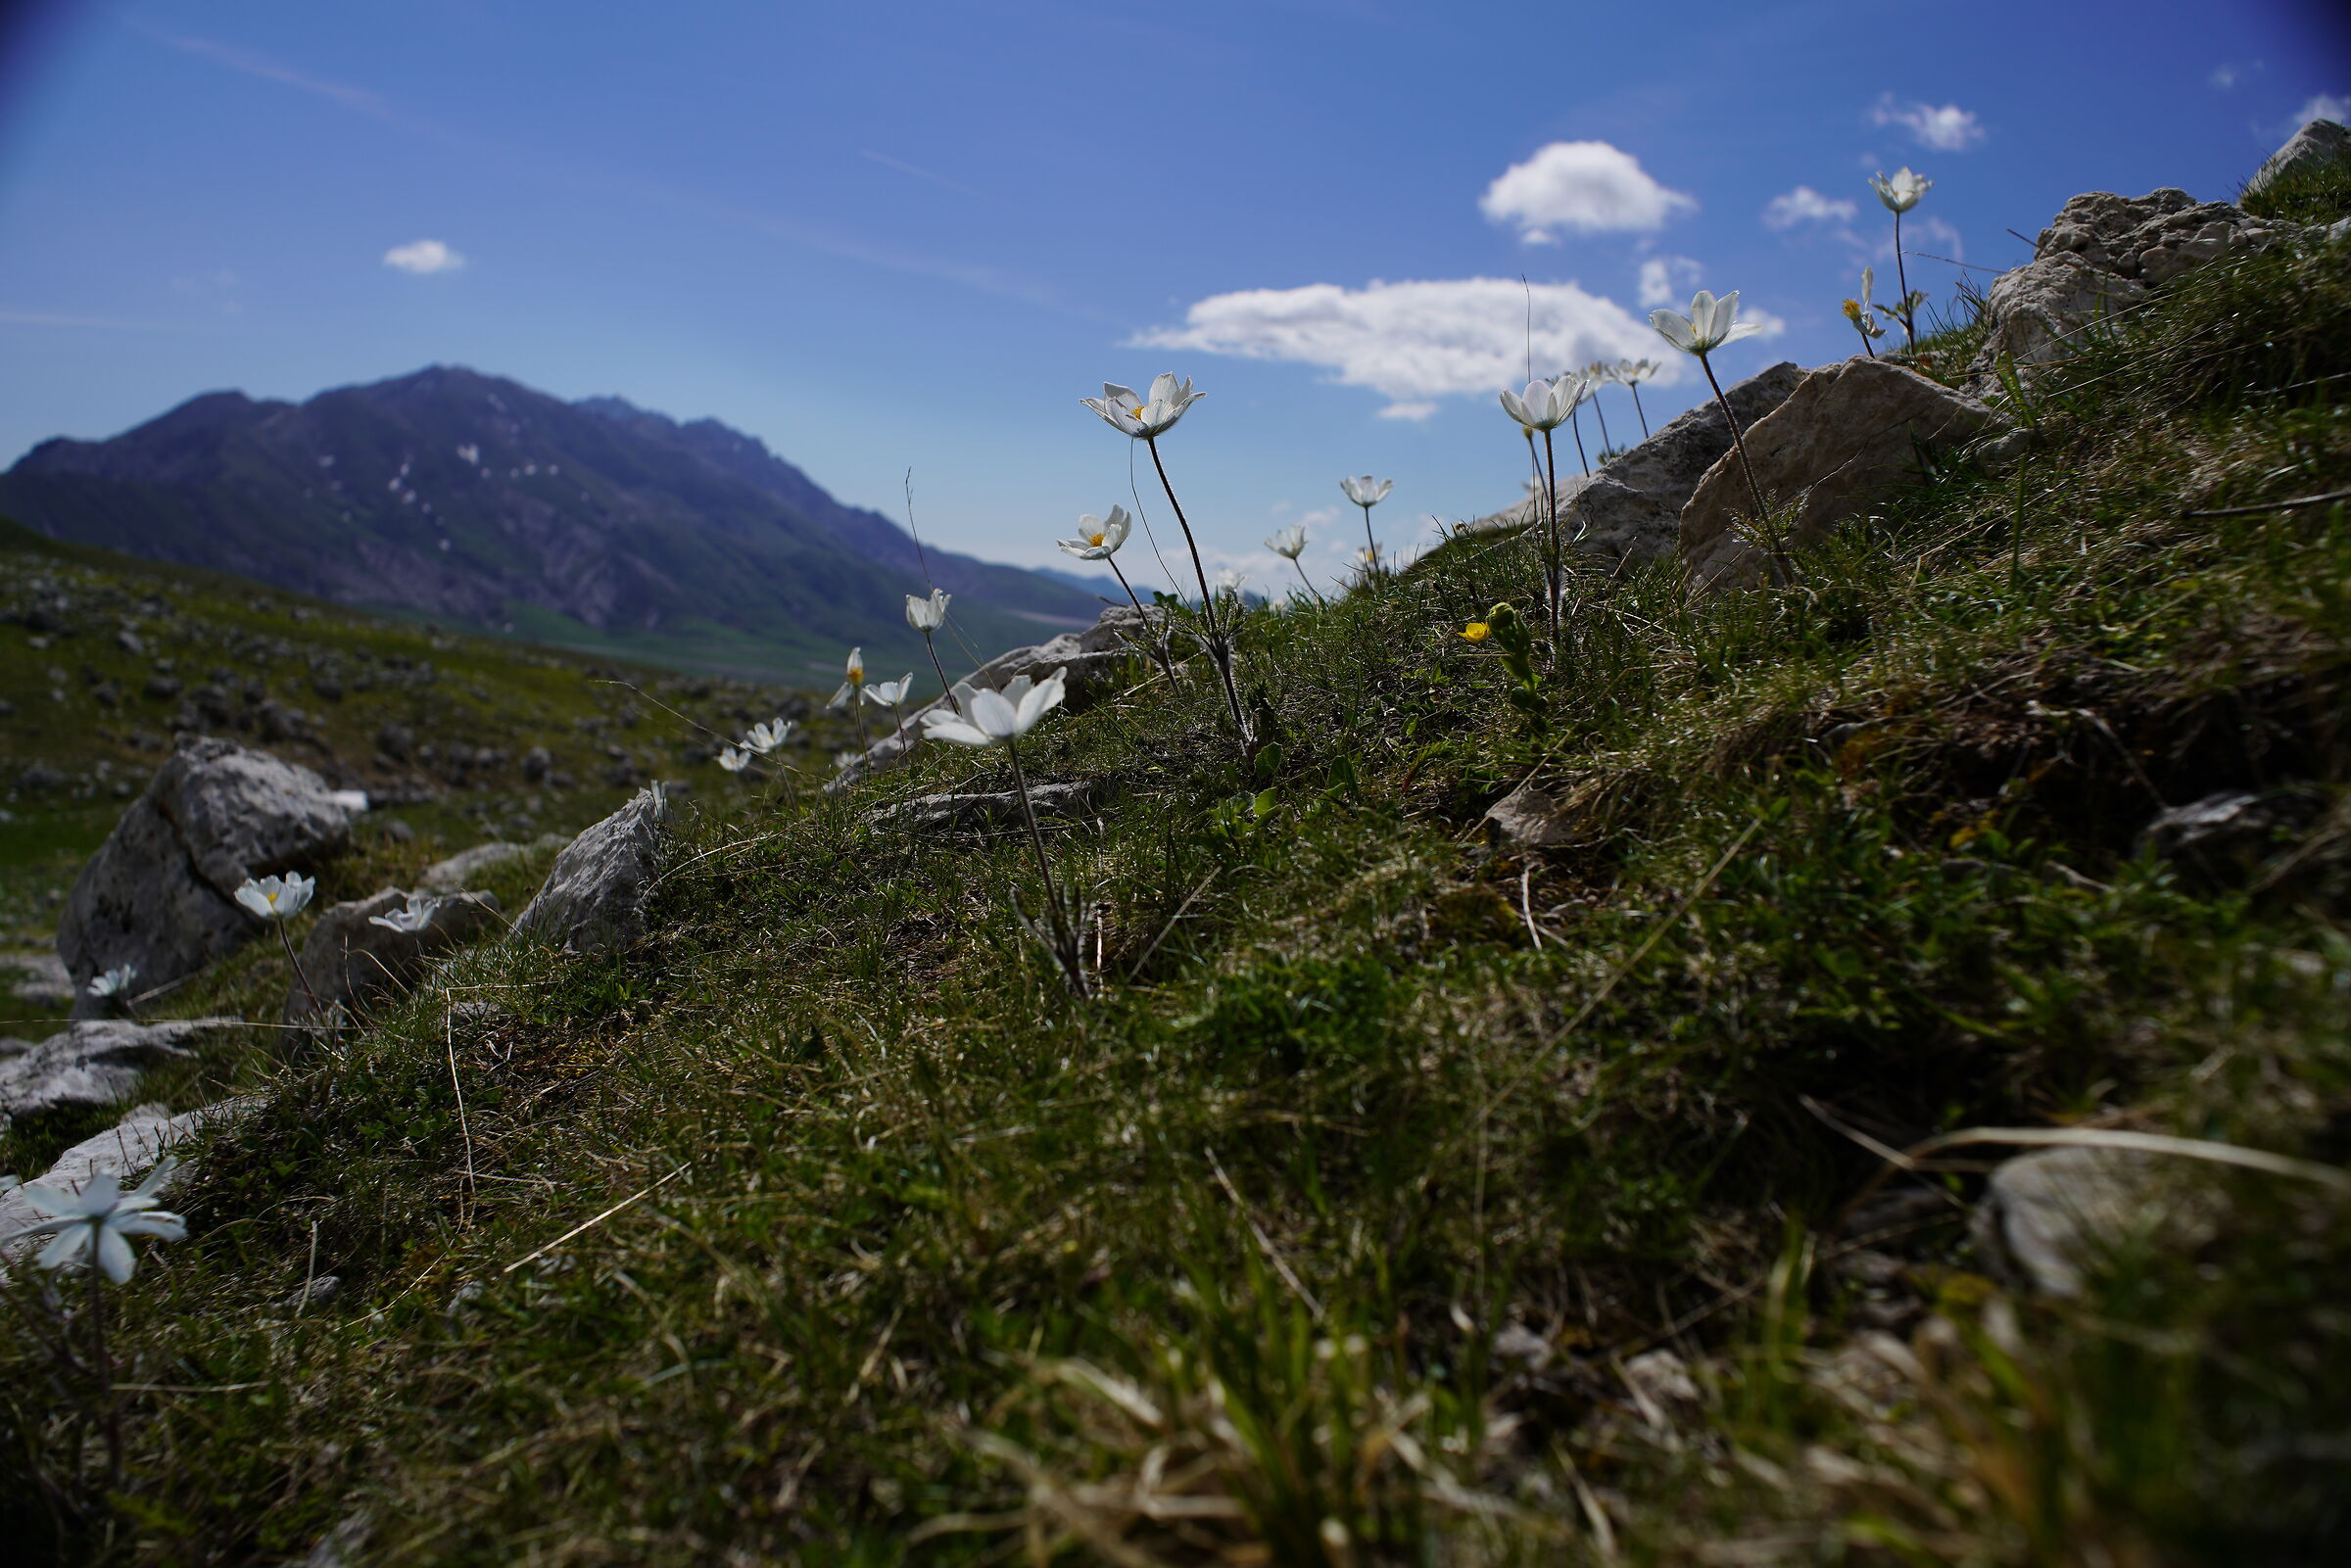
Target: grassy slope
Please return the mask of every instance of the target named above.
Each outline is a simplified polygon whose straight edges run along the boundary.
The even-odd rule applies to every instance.
[[[2345,689],[2351,674],[2351,538],[2341,505],[2191,520],[2181,515],[2351,485],[2351,270],[2340,248],[2207,268],[2040,389],[2034,454],[1999,478],[1956,462],[1806,556],[1800,585],[1685,602],[1670,571],[1578,579],[1547,733],[1529,734],[1459,625],[1535,581],[1526,540],[1469,539],[1329,607],[1254,612],[1240,631],[1247,676],[1283,734],[1271,779],[1234,760],[1205,670],[1037,732],[1033,773],[1108,781],[1117,797],[1052,848],[1101,909],[1102,996],[1071,1001],[1005,904],[1034,878],[1017,835],[909,839],[860,820],[874,803],[1005,774],[1001,756],[935,753],[847,802],[692,817],[646,944],[608,962],[494,949],[339,1051],[277,1046],[274,1098],[175,1191],[193,1228],[119,1296],[134,1394],[128,1489],[82,1522],[41,1500],[74,1431],[32,1331],[0,1349],[12,1439],[0,1526],[87,1561],[273,1561],[362,1514],[383,1561],[955,1561],[1083,1539],[1118,1560],[2320,1561],[2351,1546],[2338,1437],[2351,1422],[2351,1214],[2306,1183],[2194,1170],[2201,1243],[2131,1249],[2071,1304],[2013,1294],[1985,1276],[1956,1207],[1926,1206],[1868,1239],[1890,1265],[1869,1286],[1831,1222],[1881,1163],[1822,1117],[1896,1146],[1948,1126],[2090,1122],[2237,1141],[2341,1164],[2351,1154]],[[2199,881],[2134,846],[2154,813],[2220,787],[2309,784],[2319,815],[2243,874]],[[1481,840],[1481,810],[1530,776],[1570,803],[1577,842],[1523,859]],[[1697,1365],[1697,1400],[1646,1420],[1620,1370],[1660,1344]],[[1909,1336],[1917,1381],[1887,1387],[1842,1351],[1888,1323]],[[342,1293],[294,1319],[312,1243]],[[1489,1350],[1507,1323],[1542,1338],[1541,1366]],[[1125,1505],[1146,1482],[1191,1504],[1146,1520]]]

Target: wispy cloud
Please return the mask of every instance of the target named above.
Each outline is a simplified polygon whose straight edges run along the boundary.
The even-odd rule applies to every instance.
[[[1774,230],[1786,230],[1800,224],[1813,223],[1848,223],[1856,214],[1856,204],[1852,200],[1829,198],[1808,186],[1800,185],[1774,198],[1766,205],[1761,214],[1763,223]]]
[[[1494,179],[1479,201],[1480,210],[1489,220],[1517,228],[1524,243],[1555,244],[1560,229],[1580,232],[1657,230],[1677,212],[1696,210],[1698,203],[1689,194],[1669,189],[1646,172],[1633,156],[1604,141],[1553,142]]]
[[[1655,351],[1655,333],[1618,304],[1569,283],[1523,285],[1517,279],[1478,278],[1371,284],[1357,291],[1333,284],[1235,292],[1207,298],[1188,308],[1184,324],[1138,333],[1128,346],[1180,349],[1315,365],[1328,370],[1336,383],[1371,389],[1390,400],[1384,417],[1425,419],[1443,397],[1489,397],[1523,376],[1529,356],[1538,375],[1598,359],[1636,356]]]
[[[366,89],[319,77],[261,55],[209,39],[150,31],[150,36],[183,53],[212,62],[251,76],[289,86],[379,118],[386,116],[388,109],[379,95]]]
[[[460,270],[465,264],[465,258],[441,240],[425,238],[390,248],[382,258],[383,264],[406,273],[421,276]]]
[[[1642,261],[1638,275],[1637,296],[1641,307],[1653,309],[1681,303],[1687,292],[1696,288],[1703,275],[1703,267],[1693,259],[1680,256],[1654,256]]]
[[[1977,115],[1952,103],[1938,107],[1921,102],[1899,103],[1892,92],[1885,93],[1871,111],[1872,123],[1881,126],[1899,125],[1908,129],[1920,144],[1937,152],[1960,152],[1982,141],[1986,134]]]
[[[2351,122],[2351,94],[2333,94],[2322,93],[2313,96],[2304,103],[2295,116],[2295,128],[2314,119],[2327,119],[2340,123]]]
[[[70,313],[0,308],[0,326],[13,326],[81,330],[147,332],[175,332],[187,329],[179,325]]]
[[[930,170],[871,149],[860,148],[860,156],[891,169],[937,184],[960,193],[983,198],[984,193],[972,187]]]

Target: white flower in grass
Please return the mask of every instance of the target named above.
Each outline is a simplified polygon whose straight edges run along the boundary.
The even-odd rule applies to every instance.
[[[1510,416],[1525,428],[1536,431],[1547,431],[1566,422],[1589,390],[1584,378],[1572,371],[1548,380],[1539,379],[1528,383],[1521,395],[1504,390],[1500,396],[1502,405]]]
[[[1027,675],[1017,678],[1000,691],[959,686],[955,692],[963,708],[960,714],[945,708],[928,709],[923,720],[928,738],[976,747],[993,746],[1026,735],[1050,710],[1064,701],[1066,671],[1057,670],[1047,680],[1032,685]]]
[[[135,1258],[126,1238],[143,1235],[168,1242],[185,1238],[185,1226],[182,1216],[156,1209],[157,1194],[172,1172],[177,1162],[168,1157],[133,1191],[123,1193],[116,1172],[99,1172],[77,1193],[36,1183],[22,1187],[22,1196],[43,1218],[17,1234],[29,1235],[55,1233],[36,1260],[45,1268],[61,1269],[94,1252],[97,1266],[117,1285],[126,1282],[135,1270]]]
[[[388,914],[369,917],[369,924],[407,934],[413,934],[426,928],[443,901],[436,897],[418,893],[407,894],[406,908]]]
[[[880,706],[894,707],[903,702],[910,690],[913,677],[911,671],[896,681],[876,683],[865,688],[863,693],[866,700]]]
[[[944,622],[951,596],[943,591],[935,589],[927,598],[909,594],[905,596],[905,617],[910,627],[918,632],[927,634],[940,628]]]
[[[248,879],[235,892],[236,901],[250,912],[264,920],[281,921],[296,915],[309,904],[315,888],[315,880],[296,874],[282,879],[276,876],[261,879]]]
[[[1155,437],[1176,423],[1191,404],[1206,394],[1194,391],[1189,377],[1179,381],[1173,373],[1162,373],[1153,380],[1148,396],[1138,396],[1132,389],[1114,383],[1105,383],[1102,398],[1080,400],[1115,428],[1137,439]]]
[[[731,774],[740,774],[750,760],[750,752],[731,745],[721,747],[715,759],[720,767]]]
[[[1237,595],[1241,588],[1247,580],[1247,576],[1230,567],[1223,567],[1217,575],[1216,588],[1220,594]]]
[[[1873,175],[1869,182],[1883,205],[1896,214],[1912,210],[1934,182],[1905,166],[1890,177],[1881,172]]]
[[[1338,483],[1349,501],[1361,507],[1369,507],[1384,499],[1393,488],[1393,479],[1376,480],[1370,475],[1343,477]]]
[[[1077,539],[1057,541],[1058,548],[1078,558],[1091,560],[1105,559],[1113,555],[1123,546],[1132,530],[1132,520],[1123,507],[1114,504],[1108,518],[1099,518],[1091,514],[1081,515]]]
[[[866,752],[856,749],[845,749],[835,753],[834,761],[837,772],[843,772],[863,762]]]
[[[741,747],[744,751],[765,757],[785,744],[795,727],[792,722],[780,716],[772,722],[753,725],[741,741]]]
[[[1653,359],[1619,359],[1610,367],[1612,376],[1619,384],[1631,387],[1654,379],[1660,373],[1662,366],[1660,362]]]
[[[845,678],[843,684],[827,702],[828,710],[854,702],[857,692],[861,690],[865,683],[865,669],[860,646],[851,650],[844,664]]]
[[[1265,540],[1265,546],[1271,551],[1294,562],[1298,560],[1307,545],[1306,529],[1301,525],[1293,525],[1275,533]]]
[[[85,992],[94,999],[109,999],[126,993],[137,974],[137,965],[125,964],[108,970],[90,979]]]
[[[1654,310],[1650,319],[1655,329],[1678,350],[1703,356],[1717,348],[1762,330],[1756,322],[1736,322],[1740,299],[1736,289],[1718,300],[1710,292],[1703,290],[1694,295],[1688,317],[1668,309]]]

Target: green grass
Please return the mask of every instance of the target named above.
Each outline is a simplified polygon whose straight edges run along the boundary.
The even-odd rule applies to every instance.
[[[868,824],[871,809],[931,788],[1008,786],[1002,757],[936,750],[853,795],[789,813],[714,797],[687,819],[645,943],[600,961],[489,947],[337,1049],[259,1040],[208,1063],[202,1092],[267,1086],[264,1108],[210,1142],[174,1199],[192,1223],[118,1299],[131,1412],[129,1484],[109,1499],[66,1484],[78,1426],[42,1351],[37,1281],[8,1287],[28,1327],[0,1345],[7,1531],[73,1562],[277,1561],[359,1516],[383,1562],[1002,1561],[1023,1551],[1132,1561],[2321,1562],[2351,1546],[2338,1474],[2351,1411],[2351,1214],[2305,1183],[2175,1173],[2227,1218],[2194,1247],[2127,1249],[2072,1303],[2019,1295],[1988,1277],[1956,1207],[1928,1209],[1869,1239],[1894,1284],[1863,1288],[1834,1218],[1882,1164],[1850,1132],[1898,1147],[1953,1126],[2098,1123],[2224,1139],[2340,1165],[2351,1156],[2351,538],[2341,506],[2184,516],[2343,488],[2351,468],[2351,274],[2342,248],[2207,267],[2033,395],[2034,451],[2009,474],[1956,460],[1801,557],[1798,583],[1689,600],[1671,569],[1579,578],[1539,730],[1507,700],[1500,667],[1454,634],[1498,598],[1531,609],[1532,542],[1479,535],[1333,603],[1249,613],[1241,672],[1279,747],[1245,765],[1205,661],[1035,732],[1031,776],[1101,781],[1105,805],[1051,834],[1057,876],[1084,890],[1099,922],[1100,996],[1073,1001],[1007,905],[1035,876],[1017,834],[908,837]],[[2137,836],[2155,813],[2218,788],[2311,788],[2312,822],[2216,879],[2151,858]],[[1573,842],[1521,856],[1480,831],[1485,806],[1528,779],[1565,802]],[[1646,1414],[1621,1368],[1660,1345],[1692,1363],[1698,1399]],[[258,948],[184,1005],[260,1007],[284,986]],[[1855,1350],[1890,1322],[1906,1338],[1912,1379],[1870,1384]],[[294,1318],[312,1245],[342,1292]],[[1509,1324],[1549,1348],[1541,1366],[1494,1348]],[[1971,1196],[1971,1169],[1912,1184]]]

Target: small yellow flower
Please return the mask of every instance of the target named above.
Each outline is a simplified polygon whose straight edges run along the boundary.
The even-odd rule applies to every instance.
[[[1474,643],[1483,642],[1491,636],[1491,625],[1484,621],[1472,621],[1458,636]]]

